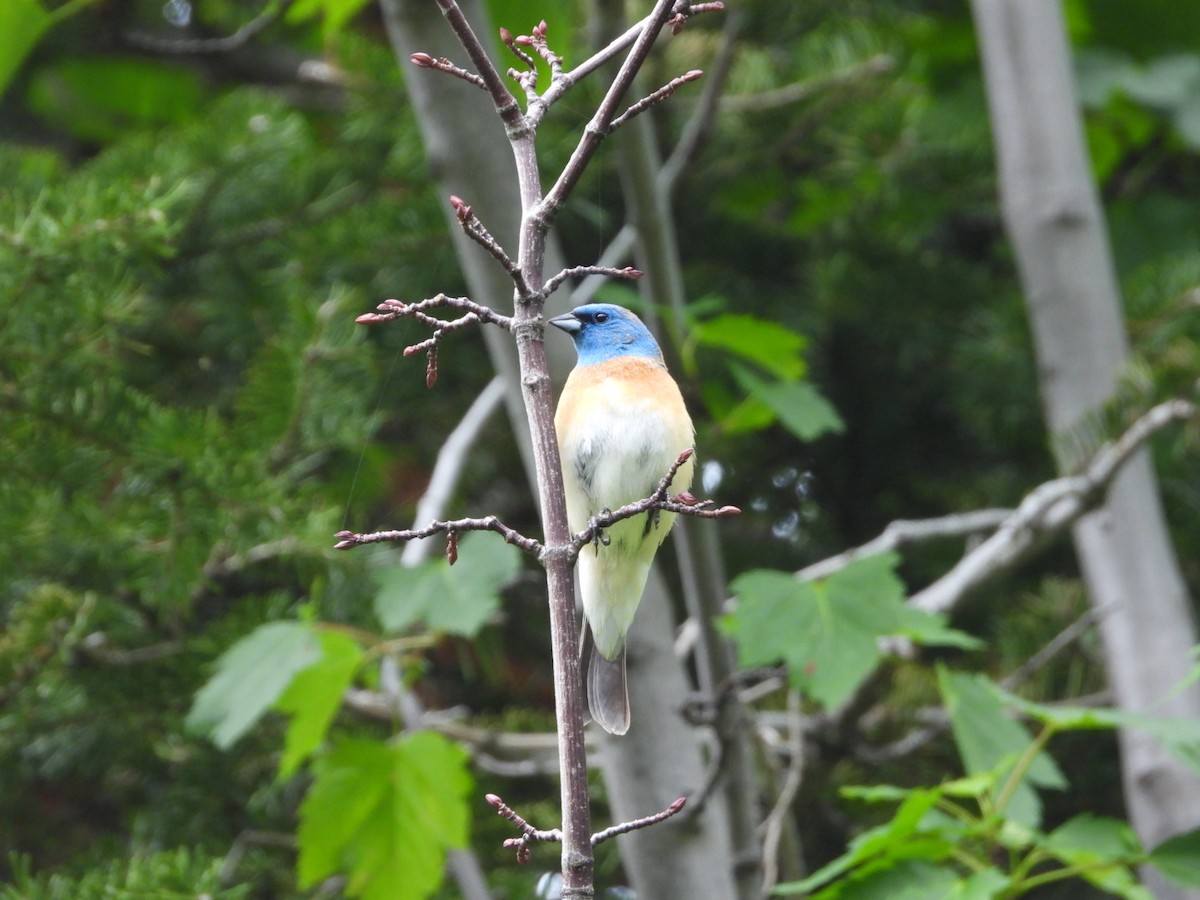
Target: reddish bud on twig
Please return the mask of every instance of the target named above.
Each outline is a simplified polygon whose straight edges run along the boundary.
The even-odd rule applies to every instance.
[[[548,28],[547,22],[543,19],[539,23],[533,30],[533,36],[539,38],[544,38]]]
[[[410,61],[417,66],[427,68],[433,68],[437,65],[435,58],[429,54],[424,52],[414,52],[410,57]]]
[[[454,195],[450,195],[450,203],[456,214],[457,219],[460,223],[464,223],[470,220],[473,215],[473,210],[471,206],[466,203],[460,198]]]
[[[458,556],[458,547],[457,532],[452,530],[447,532],[446,556],[449,565],[453,566],[457,562]]]
[[[499,30],[500,41],[507,46],[511,46],[514,40],[513,35],[505,27],[501,26]]]
[[[433,388],[436,384],[438,376],[438,367],[437,346],[435,342],[427,349],[427,361],[426,382],[427,388]]]

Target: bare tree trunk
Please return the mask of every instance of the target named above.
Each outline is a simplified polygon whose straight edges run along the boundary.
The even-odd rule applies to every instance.
[[[613,819],[619,821],[645,814],[645,810],[663,807],[679,796],[691,795],[693,799],[706,782],[706,772],[695,729],[683,720],[679,708],[688,688],[684,672],[673,651],[674,622],[665,584],[656,569],[652,574],[628,640],[629,690],[635,722],[626,736],[600,735],[599,763],[604,774]],[[619,838],[623,863],[638,897],[701,900],[733,900],[737,895],[726,805],[719,791],[698,816],[689,812],[658,827],[632,832]]]
[[[1129,353],[1104,220],[1090,172],[1060,4],[1049,0],[972,0],[998,157],[1001,200],[1025,295],[1035,342],[1046,419],[1052,434],[1061,434],[1108,400]],[[1104,611],[1100,626],[1110,682],[1120,708],[1162,715],[1200,717],[1200,691],[1195,687],[1172,695],[1189,669],[1190,650],[1197,640],[1188,597],[1169,538],[1150,461],[1143,450],[1114,482],[1105,505],[1081,519],[1074,529],[1075,545],[1093,606]],[[1121,733],[1123,784],[1131,820],[1147,847],[1200,824],[1200,781],[1142,733]],[[1148,871],[1146,878],[1159,898],[1196,896],[1169,885]]]
[[[756,793],[744,712],[731,691],[717,721],[718,740],[725,742],[722,779],[700,816],[693,820],[685,841],[661,828],[631,833],[622,840],[622,855],[638,896],[753,900],[760,895],[761,875],[757,834]],[[635,628],[631,630],[629,682],[640,727],[619,741],[602,735],[600,760],[616,820],[634,818],[647,795],[658,801],[664,789],[692,792],[704,785],[706,777],[697,734],[679,716],[680,705],[690,685],[673,651],[674,620],[665,583],[656,572],[649,582]],[[619,168],[628,222],[635,230],[632,261],[646,275],[637,282],[638,292],[646,302],[673,311],[671,341],[662,341],[669,358],[680,340],[686,299],[680,254],[670,206],[670,183],[662,177],[662,160],[651,116],[641,116],[613,135],[612,145],[622,162]],[[711,522],[678,521],[673,538],[681,566],[693,566],[682,578],[689,613],[704,625],[695,660],[702,690],[710,692],[733,671],[732,650],[712,622],[727,594],[723,566]],[[617,0],[595,0],[593,5],[598,47],[625,28],[624,6]],[[660,335],[668,332],[652,308],[645,318]],[[706,554],[695,554],[693,546],[701,536],[710,539]]]

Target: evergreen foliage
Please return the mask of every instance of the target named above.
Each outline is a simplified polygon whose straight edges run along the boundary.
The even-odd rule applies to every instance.
[[[272,87],[225,66],[140,58],[127,48],[83,55],[71,28],[109,26],[102,10],[0,3],[0,113],[13,127],[0,151],[0,693],[0,898],[285,897],[326,889],[364,896],[427,896],[438,889],[445,850],[463,845],[482,784],[456,744],[343,709],[345,688],[379,685],[385,656],[436,706],[468,703],[481,719],[512,728],[544,728],[551,717],[543,598],[513,549],[490,536],[461,542],[460,561],[401,570],[390,551],[333,552],[340,527],[405,527],[443,437],[488,378],[474,335],[456,335],[434,392],[400,352],[413,325],[364,332],[353,318],[387,296],[415,299],[460,287],[399,70],[369,13],[353,2],[297,3],[268,40],[293,51],[323,45],[346,74],[344,88]],[[1179,44],[1168,2],[1127,31],[1112,0],[1070,2],[1095,167],[1111,220],[1138,360],[1113,404],[1072,435],[1043,435],[1024,320],[998,218],[977,61],[966,11],[933,2],[752,2],[748,2],[728,96],[706,150],[686,175],[676,203],[690,296],[688,342],[676,349],[701,426],[701,458],[720,464],[715,495],[748,510],[723,536],[740,608],[725,621],[746,666],[781,662],[814,714],[859,693],[880,709],[871,735],[881,746],[905,734],[933,703],[948,709],[950,729],[907,760],[868,762],[851,747],[831,745],[807,777],[801,831],[814,875],[790,886],[822,896],[1013,896],[1056,880],[1081,879],[1118,896],[1141,897],[1132,868],[1148,860],[1182,884],[1197,885],[1195,835],[1152,849],[1135,844],[1105,765],[1055,749],[1079,734],[1140,726],[1195,765],[1197,737],[1189,727],[1040,704],[1100,687],[1102,672],[1086,642],[1027,681],[1023,701],[994,687],[1080,612],[1075,572],[1057,547],[947,623],[906,609],[902,597],[944,570],[961,548],[944,543],[874,560],[815,584],[782,573],[872,537],[891,520],[1012,503],[1051,471],[1052,451],[1083,459],[1158,400],[1194,393],[1200,370],[1197,306],[1200,166],[1194,49]],[[510,441],[497,426],[469,464],[460,507],[522,525],[536,520]],[[1196,423],[1154,445],[1178,546],[1200,543]],[[614,226],[615,160],[602,156],[564,221],[563,244],[588,261]],[[512,872],[486,811],[475,836],[496,885],[527,895],[536,874]],[[697,23],[665,49],[663,71],[706,65],[720,29]],[[928,647],[916,659],[879,662],[878,638],[897,633]],[[224,34],[243,19],[238,4],[196,4]],[[513,788],[535,812],[553,787],[536,779]],[[658,112],[661,133],[678,134],[688,107],[680,102]],[[507,16],[576,15],[499,2]],[[1182,554],[1193,597],[1200,591],[1200,559]]]

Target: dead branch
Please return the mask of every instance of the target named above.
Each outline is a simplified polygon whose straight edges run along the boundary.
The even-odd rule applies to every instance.
[[[1136,420],[1121,436],[1100,450],[1080,474],[1058,478],[1040,485],[1028,494],[1017,508],[1000,526],[996,532],[963,557],[948,573],[910,598],[909,604],[926,611],[943,612],[950,610],[972,589],[1025,559],[1031,551],[1048,539],[1061,533],[1101,502],[1105,491],[1133,454],[1155,434],[1172,424],[1197,416],[1197,404],[1181,399],[1173,399],[1153,407]]]

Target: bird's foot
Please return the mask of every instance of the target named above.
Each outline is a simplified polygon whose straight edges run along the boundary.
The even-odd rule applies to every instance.
[[[591,533],[591,542],[594,547],[598,549],[599,545],[610,546],[611,540],[600,524],[601,517],[606,517],[611,515],[611,509],[606,507],[601,511],[599,515],[589,518],[589,530]]]

